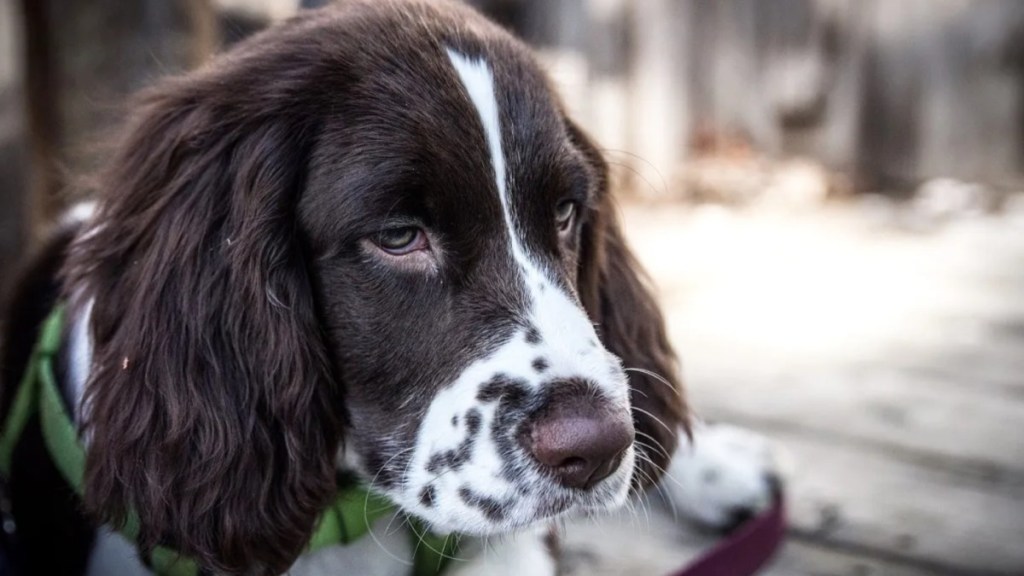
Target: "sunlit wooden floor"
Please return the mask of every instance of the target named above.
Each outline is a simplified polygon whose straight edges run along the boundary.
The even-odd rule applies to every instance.
[[[778,448],[788,482],[792,521],[789,542],[766,574],[777,576],[992,574],[1024,575],[1024,215],[1018,212],[996,217],[963,218],[923,231],[892,225],[903,216],[853,205],[818,208],[808,212],[626,205],[622,209],[631,243],[654,277],[667,313],[672,337],[682,355],[692,403],[704,418],[740,424],[768,435]],[[684,552],[708,542],[683,532],[666,536],[669,544],[677,537]],[[665,518],[631,521],[666,535]]]

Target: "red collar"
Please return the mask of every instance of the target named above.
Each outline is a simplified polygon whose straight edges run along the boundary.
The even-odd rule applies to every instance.
[[[763,514],[749,521],[717,544],[705,554],[672,576],[753,576],[772,558],[784,539],[786,520],[784,500],[780,493],[776,498],[774,506]]]

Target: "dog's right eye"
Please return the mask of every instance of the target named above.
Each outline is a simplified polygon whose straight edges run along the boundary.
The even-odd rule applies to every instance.
[[[394,255],[403,255],[420,250],[424,250],[428,248],[427,236],[421,228],[409,226],[387,229],[380,231],[375,238],[375,243],[384,251]]]
[[[565,232],[570,229],[575,217],[577,210],[577,202],[573,200],[565,200],[556,205],[556,223],[560,232]]]

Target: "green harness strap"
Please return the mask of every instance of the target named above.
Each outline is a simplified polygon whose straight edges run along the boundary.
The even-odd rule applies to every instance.
[[[60,347],[63,330],[64,306],[58,305],[51,313],[42,326],[41,332],[0,435],[0,471],[9,478],[14,450],[28,421],[38,411],[44,440],[52,460],[64,478],[79,496],[83,496],[85,452],[78,435],[78,431],[64,405],[53,371],[53,359]],[[394,506],[384,498],[360,486],[353,486],[340,491],[334,503],[324,511],[307,546],[307,553],[329,546],[353,542],[366,535],[375,521],[396,512]],[[434,576],[441,573],[456,551],[456,538],[433,535],[416,521],[409,519],[415,538],[413,576]],[[165,547],[157,547],[151,552],[150,563],[155,573],[161,576],[196,576],[200,573],[194,562]],[[137,518],[133,514],[119,531],[131,541],[137,540],[139,530]]]

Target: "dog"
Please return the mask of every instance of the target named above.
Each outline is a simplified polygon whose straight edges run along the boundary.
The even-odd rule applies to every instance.
[[[699,454],[688,447],[689,416],[664,320],[617,221],[601,150],[569,117],[527,47],[468,7],[440,0],[348,0],[291,19],[251,38],[196,72],[161,82],[139,97],[125,131],[91,189],[96,206],[78,208],[21,276],[5,324],[0,406],[8,415],[45,317],[62,303],[66,320],[53,371],[86,450],[81,501],[50,460],[37,419],[29,421],[14,452],[8,487],[18,549],[31,574],[148,573],[157,547],[175,550],[209,574],[408,573],[415,547],[388,524],[413,519],[431,532],[464,536],[456,573],[555,574],[557,555],[553,526],[570,517],[613,509],[660,480],[671,463],[680,479],[669,488],[694,516],[724,526],[736,511],[762,508],[771,489],[758,464],[744,489],[711,496],[687,476]],[[372,538],[303,554],[319,519],[339,490],[339,478],[351,478],[396,506],[399,514],[369,527]],[[134,542],[117,532],[135,519],[140,527]],[[480,553],[489,536],[501,543]]]

